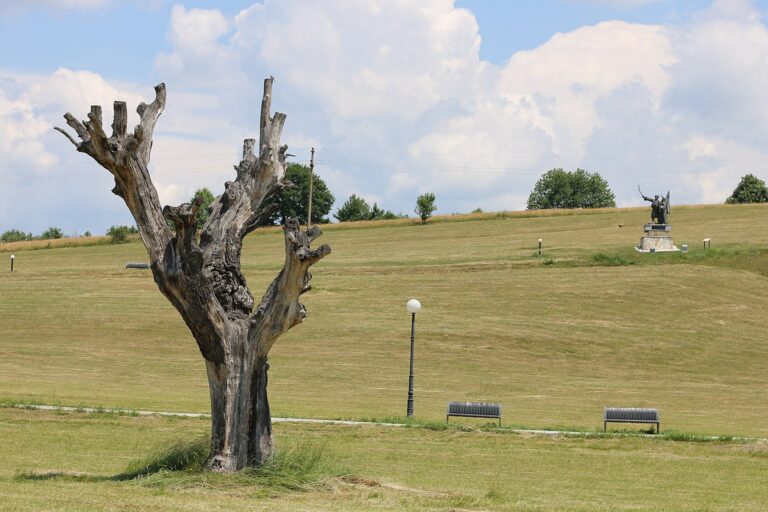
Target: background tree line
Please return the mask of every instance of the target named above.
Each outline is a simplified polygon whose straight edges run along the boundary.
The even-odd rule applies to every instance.
[[[597,172],[592,173],[582,169],[567,171],[560,168],[554,168],[544,173],[534,185],[527,202],[527,210],[562,208],[596,208],[615,207],[615,197],[607,181]],[[286,170],[286,177],[291,185],[269,199],[269,204],[277,204],[276,212],[265,220],[262,225],[280,225],[288,217],[298,217],[301,223],[306,223],[309,189],[309,167],[301,164],[290,164]],[[371,206],[360,196],[353,193],[333,215],[339,222],[387,220],[409,217],[404,214],[382,209],[375,203]],[[724,201],[729,204],[768,202],[768,188],[763,180],[750,173],[743,176],[731,195]],[[312,204],[312,224],[330,223],[328,216],[336,199],[323,180],[316,173],[313,177]],[[38,236],[16,229],[9,229],[0,234],[0,242],[14,242],[30,240],[50,240],[64,237],[63,231],[57,227],[50,227]],[[415,212],[423,222],[427,221],[436,209],[434,193],[424,193],[417,198]],[[207,221],[210,206],[216,198],[206,187],[197,191],[193,197],[202,196],[202,205],[198,212],[198,229]],[[135,226],[110,226],[106,234],[114,244],[127,242],[131,234],[138,233]],[[85,231],[84,236],[91,236],[90,231]]]
[[[0,242],[13,242],[31,240],[48,240],[61,238],[65,237],[61,229],[57,227],[50,227],[37,237],[30,232],[26,232],[15,229],[10,229],[3,232],[0,236]]]

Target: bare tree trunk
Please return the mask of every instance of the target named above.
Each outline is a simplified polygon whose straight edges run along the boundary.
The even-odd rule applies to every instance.
[[[275,451],[275,443],[272,433],[272,424],[267,392],[269,365],[266,358],[259,358],[256,363],[252,379],[252,395],[255,399],[250,422],[250,440],[248,458],[251,464],[260,465],[271,457]]]
[[[232,471],[251,465],[260,465],[271,457],[275,451],[275,444],[272,435],[271,417],[267,395],[267,372],[269,367],[266,358],[257,358],[251,362],[246,358],[229,365],[217,365],[207,362],[207,370],[211,395],[211,413],[212,421],[211,454],[208,465],[211,469],[219,471]]]
[[[102,127],[101,107],[93,105],[86,121],[81,122],[68,113],[64,117],[80,139],[79,143],[63,129],[57,128],[82,152],[86,153],[113,174],[116,184],[113,192],[122,198],[133,215],[150,258],[153,276],[160,290],[177,309],[193,335],[205,360],[210,390],[212,423],[209,468],[216,471],[233,471],[265,462],[275,451],[267,392],[269,350],[280,335],[306,318],[306,310],[299,300],[300,295],[311,289],[309,267],[331,252],[326,244],[312,251],[309,244],[322,233],[316,226],[302,232],[297,219],[288,219],[284,228],[286,261],[257,307],[239,268],[243,238],[273,212],[262,206],[265,199],[282,190],[287,146],[278,144],[286,116],[278,113],[270,117],[272,77],[265,81],[261,110],[258,155],[254,154],[255,140],[244,140],[242,161],[235,167],[237,174],[235,181],[225,183],[225,192],[215,201],[198,243],[196,237],[196,216],[200,203],[161,208],[148,168],[154,126],[164,107],[166,97],[164,83],[155,87],[156,97],[150,105],[142,103],[137,108],[141,121],[132,134],[127,134],[127,110],[124,102],[115,102],[112,137],[107,137]],[[172,223],[176,231],[169,229],[167,222]]]

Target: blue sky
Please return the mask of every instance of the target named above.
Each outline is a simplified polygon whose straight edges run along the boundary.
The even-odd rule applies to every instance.
[[[768,136],[768,32],[764,19],[768,1],[543,0],[539,2],[474,0],[287,0],[171,3],[163,0],[32,0],[23,3],[0,0],[0,227],[39,232],[54,224],[69,234],[102,233],[112,224],[133,223],[124,205],[112,194],[109,176],[52,130],[67,110],[82,118],[92,102],[104,105],[107,115],[113,99],[127,100],[130,106],[151,97],[153,84],[166,81],[170,100],[156,131],[152,170],[162,202],[181,203],[202,185],[219,194],[230,175],[243,139],[256,135],[261,82],[266,75],[275,75],[275,108],[289,115],[284,137],[298,161],[306,161],[310,146],[317,147],[318,170],[336,196],[338,207],[352,192],[395,212],[411,213],[417,195],[430,190],[437,195],[438,213],[522,209],[535,180],[550,167],[583,168],[601,173],[610,183],[620,205],[639,205],[638,184],[648,193],[670,189],[676,204],[722,202],[745,172],[768,179],[768,159],[763,144]]]

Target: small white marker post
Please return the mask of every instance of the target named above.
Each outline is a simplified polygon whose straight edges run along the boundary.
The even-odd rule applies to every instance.
[[[12,273],[14,268],[14,264],[15,256],[14,255],[10,255],[10,270]]]

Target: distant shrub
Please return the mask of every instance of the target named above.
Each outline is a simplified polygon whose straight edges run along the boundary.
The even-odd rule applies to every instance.
[[[378,206],[375,202],[372,208],[369,218],[371,220],[391,220],[400,218],[404,218],[402,214],[396,214],[389,210],[384,210],[378,207]]]
[[[112,225],[109,229],[106,234],[110,237],[110,242],[114,244],[126,243],[129,241],[127,235],[137,233],[138,231],[135,227],[131,226],[122,225],[116,226]]]
[[[551,258],[546,258],[543,260],[543,264],[549,266],[549,265],[553,265],[555,263],[553,259]]]
[[[5,242],[13,242],[31,240],[33,237],[31,233],[25,233],[22,231],[15,229],[7,230],[0,235],[0,241]]]
[[[63,233],[61,229],[57,227],[50,227],[41,234],[41,239],[45,240],[58,239],[63,238]]]
[[[399,215],[389,210],[382,210],[375,202],[371,208],[366,201],[362,197],[358,197],[356,194],[352,194],[348,200],[344,203],[334,215],[339,222],[361,221],[370,220],[389,220],[403,218],[403,215]]]

